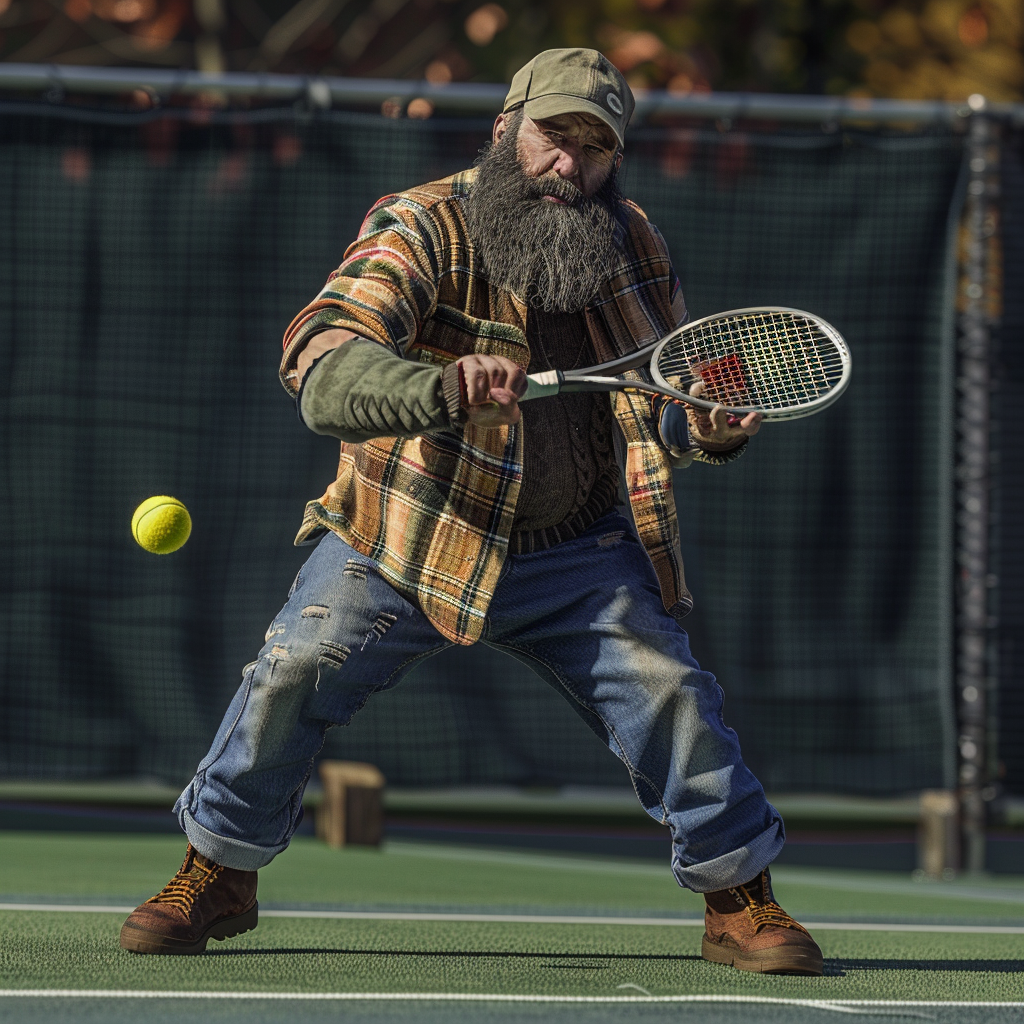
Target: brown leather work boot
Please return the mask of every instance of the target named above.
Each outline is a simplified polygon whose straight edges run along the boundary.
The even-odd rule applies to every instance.
[[[231,869],[215,863],[202,856],[189,843],[182,867],[160,892],[135,910],[124,922],[120,935],[120,944],[124,949],[139,953],[158,954],[196,954],[204,952],[209,938],[222,940],[255,928],[258,922],[257,872]]]
[[[769,873],[766,868],[758,877],[745,884],[729,889],[706,893],[705,933],[702,942],[702,957],[709,961],[729,965],[741,970],[763,973],[819,976],[823,974],[823,960],[821,950],[804,928],[793,919],[774,901]]]

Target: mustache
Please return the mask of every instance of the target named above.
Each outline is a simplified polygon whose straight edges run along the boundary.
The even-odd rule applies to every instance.
[[[537,198],[553,197],[561,200],[571,206],[581,203],[587,196],[572,182],[556,174],[550,174],[534,179],[529,179],[534,183]]]

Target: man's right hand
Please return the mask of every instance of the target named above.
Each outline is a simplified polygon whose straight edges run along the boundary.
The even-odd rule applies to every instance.
[[[469,423],[487,429],[518,423],[521,415],[517,400],[525,391],[528,383],[525,372],[518,364],[504,357],[472,354],[458,359],[463,387],[461,398]]]

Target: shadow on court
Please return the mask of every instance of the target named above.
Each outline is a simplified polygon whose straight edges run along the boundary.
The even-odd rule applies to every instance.
[[[837,959],[826,961],[826,974],[829,967],[833,967],[837,975],[848,971],[883,970],[950,971],[961,971],[987,973],[1020,973],[1024,976],[1024,960],[1016,959],[946,959],[924,960],[882,959]]]
[[[307,947],[284,947],[280,948],[232,949],[208,949],[204,955],[211,957],[246,957],[296,955],[324,955],[455,959],[459,958],[525,960],[565,960],[573,963],[544,965],[551,968],[568,969],[599,969],[599,961],[630,962],[637,963],[661,961],[673,962],[702,961],[702,956],[691,954],[672,954],[576,953],[461,950],[452,951]],[[1024,973],[1024,959],[873,959],[825,958],[825,975],[832,977],[844,976],[848,971],[877,971],[904,970],[944,972],[1007,973]]]
[[[242,957],[292,955],[321,955],[325,954],[386,957],[446,958],[487,958],[517,960],[529,959],[585,961],[616,961],[639,962],[666,961],[701,961],[702,957],[695,955],[667,954],[593,954],[547,952],[395,950],[310,947],[300,948],[208,949],[204,956],[228,957],[235,956]]]

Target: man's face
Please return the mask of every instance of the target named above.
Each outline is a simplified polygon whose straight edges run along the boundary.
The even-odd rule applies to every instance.
[[[568,113],[536,121],[524,115],[518,133],[518,158],[525,174],[532,178],[558,177],[570,182],[586,197],[593,196],[604,184],[621,159],[614,134],[606,124],[595,116],[584,113]],[[499,116],[494,128],[494,141],[498,142],[507,129],[506,115]],[[550,202],[565,205],[565,199],[553,195],[545,197]]]
[[[577,312],[594,300],[619,254],[616,241],[621,198],[614,178],[619,159],[614,133],[598,118],[574,113],[536,122],[517,111],[499,117],[494,128],[494,142],[477,163],[476,179],[464,207],[471,238],[491,283],[522,297],[531,305],[552,312]]]

